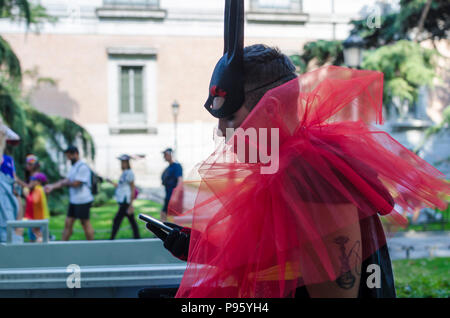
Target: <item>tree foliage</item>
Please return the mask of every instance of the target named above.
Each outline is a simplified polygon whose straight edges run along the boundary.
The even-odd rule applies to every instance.
[[[30,105],[26,95],[21,88],[22,75],[28,73],[21,70],[20,62],[8,43],[0,36],[0,115],[9,126],[21,136],[21,143],[17,146],[6,149],[15,157],[19,177],[23,177],[25,156],[30,153],[34,153],[40,158],[44,172],[52,179],[60,178],[59,167],[64,159],[62,152],[68,144],[81,144],[84,152],[94,158],[95,154],[93,139],[85,129],[74,122],[57,116],[50,116],[39,111]],[[0,18],[6,18],[12,20],[24,20],[27,26],[35,26],[44,21],[55,21],[55,19],[47,15],[44,8],[38,4],[31,4],[25,0],[0,0]],[[38,85],[41,81],[34,72],[33,75]],[[46,81],[55,84],[51,79],[43,79]]]
[[[321,66],[326,64],[339,65],[343,65],[344,62],[342,42],[340,41],[319,40],[317,41],[309,42],[304,45],[302,54],[298,55],[290,56],[296,66],[298,67],[300,72],[303,73],[307,71],[314,66]]]
[[[358,33],[365,41],[366,48],[372,48],[392,43],[399,40],[415,40],[414,36],[417,31],[418,25],[427,1],[428,0],[400,0],[400,10],[397,12],[386,13],[381,15],[381,24],[380,28],[372,28],[368,26],[365,19],[352,21],[354,31]],[[446,39],[449,37],[450,21],[450,1],[446,0],[432,0],[423,25],[422,34],[418,34],[418,39],[423,40],[430,39],[435,40]]]
[[[402,40],[390,45],[383,46],[367,53],[364,57],[361,68],[383,72],[384,76],[384,85],[383,100],[386,107],[392,106],[395,97],[399,98],[401,102],[407,102],[411,105],[417,100],[420,87],[423,85],[431,86],[435,75],[435,70],[434,58],[437,53],[433,50],[425,49],[418,44],[411,41]]]
[[[93,139],[85,129],[72,121],[58,116],[50,116],[43,113],[30,106],[26,99],[22,97],[21,92],[17,86],[11,84],[0,78],[0,114],[8,125],[21,136],[21,143],[17,146],[7,148],[16,160],[18,173],[21,177],[24,169],[24,160],[27,154],[34,153],[41,159],[44,172],[46,172],[51,179],[56,179],[60,177],[59,172],[59,165],[65,161],[63,154],[64,148],[70,144],[81,144],[84,152],[94,158],[95,154]]]
[[[437,51],[423,48],[420,44],[410,40],[411,36],[419,29],[423,31],[416,39],[440,39],[448,37],[450,22],[450,1],[434,0],[430,3],[425,0],[399,0],[399,10],[395,11],[387,4],[379,3],[382,9],[380,19],[381,24],[379,28],[368,26],[367,19],[352,21],[353,27],[352,33],[360,35],[364,41],[366,50],[361,67],[365,69],[377,70],[384,73],[384,90],[383,99],[385,107],[390,111],[399,109],[401,105],[406,103],[410,108],[417,101],[420,87],[425,86],[431,86],[436,74],[436,63]],[[327,64],[344,65],[342,41],[317,40],[319,41],[309,42],[304,45],[301,55],[290,56],[301,73],[308,71],[313,67],[319,67]],[[429,10],[427,10],[426,4],[429,4]],[[418,24],[423,20],[423,26]],[[394,99],[400,101],[394,104]]]

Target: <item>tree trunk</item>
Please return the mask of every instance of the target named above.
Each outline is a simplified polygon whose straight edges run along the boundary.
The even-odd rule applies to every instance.
[[[427,0],[427,2],[424,7],[418,24],[418,29],[415,38],[415,42],[419,42],[419,37],[423,30],[425,21],[429,11],[432,1],[433,0]]]

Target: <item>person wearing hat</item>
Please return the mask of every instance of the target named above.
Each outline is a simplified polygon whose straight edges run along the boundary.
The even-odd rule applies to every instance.
[[[18,205],[19,209],[18,211],[17,220],[22,219],[23,215],[23,206],[21,198],[21,191],[22,189],[19,182],[18,178],[16,174],[16,169],[14,160],[15,159],[11,156],[4,153],[2,157],[3,161],[0,164],[0,171],[10,178],[15,180],[17,182],[13,186],[13,192],[16,198]],[[6,134],[6,144],[12,146],[16,146],[20,141],[20,137],[13,131],[5,125],[3,125],[3,129]],[[16,228],[15,231],[20,237],[24,229]]]
[[[168,205],[172,195],[173,191],[178,184],[182,182],[182,177],[183,173],[182,171],[182,167],[179,163],[174,161],[173,156],[173,150],[170,148],[168,148],[163,151],[164,160],[170,164],[163,172],[161,177],[163,186],[165,187],[165,196],[164,203],[163,207],[161,211],[161,220],[165,221],[167,219],[167,215]]]
[[[90,209],[94,198],[91,191],[92,183],[92,179],[91,170],[87,164],[80,159],[79,151],[77,147],[73,146],[69,146],[65,151],[65,155],[72,165],[66,178],[45,186],[45,192],[49,193],[56,189],[67,187],[69,188],[69,204],[68,211],[62,236],[63,241],[69,240],[73,232],[73,226],[76,219],[80,219],[85,235],[87,240],[94,240],[94,230],[90,221]]]
[[[140,236],[138,226],[135,218],[134,211],[133,202],[136,196],[135,177],[130,164],[131,156],[124,154],[117,158],[120,160],[122,173],[118,183],[116,183],[108,179],[105,180],[115,186],[115,199],[119,206],[118,211],[114,218],[110,240],[114,240],[124,217],[127,217],[132,228],[134,238],[139,240]]]
[[[17,145],[20,141],[20,137],[11,129],[6,125],[4,124],[0,116],[0,132],[2,136],[0,147],[0,171],[10,178],[15,179],[16,177],[16,172],[15,168],[14,159],[10,156],[4,153],[6,145],[10,145],[13,146]]]
[[[0,242],[5,242],[7,234],[6,227],[8,221],[16,220],[19,213],[19,206],[18,201],[13,191],[14,178],[2,168],[0,174]],[[3,165],[5,161],[4,152],[6,145],[11,142],[15,142],[20,140],[19,136],[6,125],[4,123],[0,115],[0,165]],[[7,169],[8,172],[11,169]]]
[[[397,204],[410,212],[416,207],[447,208],[446,195],[450,195],[450,185],[443,174],[403,146],[386,133],[378,130],[372,123],[382,123],[383,73],[328,65],[297,77],[293,63],[278,50],[261,44],[244,47],[244,0],[225,0],[225,52],[214,69],[209,88],[209,95],[204,107],[218,122],[219,130],[226,139],[198,168],[200,179],[197,184],[190,182],[185,185],[197,191],[193,206],[181,207],[172,199],[169,215],[177,225],[166,224],[173,229],[169,234],[149,222],[146,227],[164,241],[164,245],[175,257],[188,261],[176,297],[255,298],[311,297],[382,298],[396,297],[391,262],[380,217],[394,224],[405,226],[408,221],[393,208]],[[278,169],[271,170],[272,163],[266,160],[268,152],[275,156]],[[244,132],[259,132],[259,140]],[[247,157],[246,153],[257,153],[256,160]]]

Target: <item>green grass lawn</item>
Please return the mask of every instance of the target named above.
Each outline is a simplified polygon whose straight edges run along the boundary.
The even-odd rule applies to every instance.
[[[450,258],[445,258],[418,259],[412,260],[399,260],[393,261],[393,267],[397,296],[403,298],[427,298],[431,297],[435,298],[446,298],[450,297]]]
[[[411,230],[419,232],[422,231],[450,231],[450,222],[447,222],[443,223],[438,223],[418,224],[414,224],[410,225],[406,228],[400,228],[399,231],[409,231]]]
[[[109,239],[111,232],[113,219],[118,210],[118,206],[116,202],[112,200],[99,207],[95,207],[91,208],[90,217],[92,225],[95,231],[95,235],[94,236],[96,240],[102,240]],[[145,223],[137,218],[139,213],[144,213],[151,216],[159,218],[162,206],[160,204],[146,200],[136,200],[134,204],[135,208],[135,215],[139,228],[140,234],[142,238],[150,238],[155,236],[145,228]],[[65,214],[61,215],[53,216],[50,219],[49,229],[51,234],[54,235],[56,240],[61,240],[62,233],[66,216]],[[116,236],[116,239],[120,239],[133,238],[132,230],[128,218],[124,218],[119,231]],[[74,230],[70,240],[85,240],[85,236],[80,222],[78,219],[74,226]],[[25,237],[26,235],[27,231],[25,231]]]

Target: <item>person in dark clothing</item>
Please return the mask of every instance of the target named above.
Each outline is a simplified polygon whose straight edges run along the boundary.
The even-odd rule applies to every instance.
[[[185,227],[165,222],[174,229],[168,234],[148,222],[147,228],[156,234],[175,257],[187,261],[187,267],[175,297],[212,298],[324,297],[347,298],[395,297],[394,280],[385,236],[379,216],[388,215],[401,226],[405,220],[393,208],[396,203],[410,209],[409,198],[438,207],[446,207],[441,194],[450,193],[450,186],[437,177],[443,175],[392,139],[370,129],[368,124],[380,120],[382,103],[382,73],[329,66],[297,76],[292,61],[278,50],[261,44],[243,48],[244,4],[238,0],[227,0],[225,6],[225,40],[224,55],[217,64],[211,79],[208,99],[204,106],[209,113],[218,119],[218,128],[226,138],[226,145],[216,150],[199,169],[200,178],[193,207],[176,209],[175,197],[171,203],[170,216]],[[236,130],[259,129],[267,133],[268,126],[279,139],[271,140],[270,147]],[[277,153],[279,169],[266,175],[258,168],[267,166],[265,159],[269,149]],[[235,140],[244,142],[246,152],[261,150],[259,161],[240,156]],[[372,269],[379,273],[376,283],[369,282]],[[350,109],[359,110],[358,120],[352,119]],[[228,138],[228,128],[235,132]],[[400,187],[409,183],[412,188]]]
[[[161,220],[167,220],[167,211],[169,202],[173,192],[177,185],[182,182],[182,177],[183,173],[182,170],[182,166],[178,163],[174,161],[173,156],[173,150],[170,147],[163,151],[164,160],[170,164],[164,171],[161,178],[163,184],[165,188],[165,194],[164,205],[161,211]]]
[[[133,230],[133,236],[136,240],[140,238],[139,230],[135,219],[133,203],[136,191],[134,180],[135,181],[134,173],[131,168],[130,161],[131,157],[128,155],[122,155],[118,158],[121,162],[122,173],[118,183],[113,182],[108,179],[106,181],[114,185],[116,189],[115,194],[115,198],[119,206],[118,212],[116,214],[113,221],[113,225],[110,239],[114,240],[124,217],[127,217]]]

